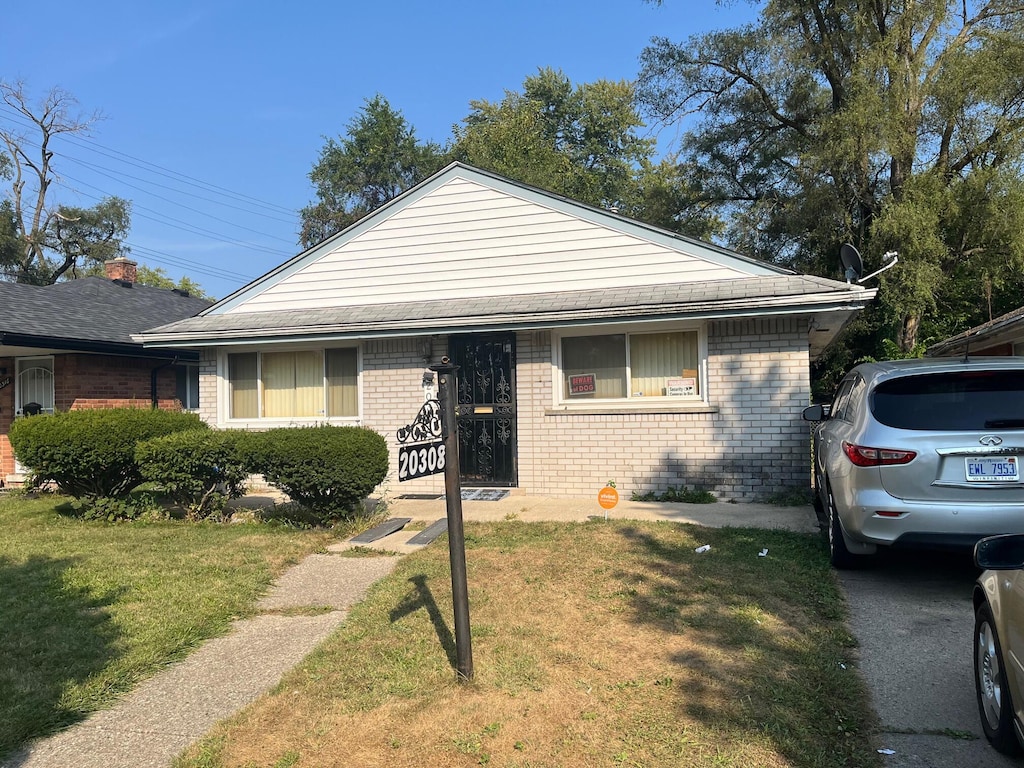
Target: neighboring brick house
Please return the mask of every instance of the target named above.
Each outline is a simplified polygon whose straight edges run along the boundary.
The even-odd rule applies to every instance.
[[[193,318],[151,330],[139,337],[149,346],[201,349],[201,415],[216,427],[254,429],[325,422],[368,426],[386,436],[392,451],[391,493],[441,493],[440,474],[397,485],[397,430],[410,422],[433,391],[427,366],[447,354],[459,367],[460,467],[464,486],[511,487],[523,493],[562,496],[594,494],[611,479],[623,494],[683,485],[705,488],[726,499],[755,499],[787,486],[808,487],[808,433],[800,413],[810,400],[809,364],[876,292],[861,287],[793,272],[455,163],[347,229],[299,255]]]
[[[927,357],[952,357],[963,356],[967,354],[975,356],[1024,356],[1024,306],[929,347],[926,352]]]
[[[37,410],[46,413],[76,409],[127,406],[171,408],[185,406],[198,409],[198,355],[195,351],[144,349],[131,335],[163,323],[187,318],[210,306],[210,302],[173,290],[161,289],[135,284],[136,263],[120,257],[106,263],[107,278],[89,277],[42,286],[0,282],[0,484],[18,481],[20,473],[7,434],[14,419]]]

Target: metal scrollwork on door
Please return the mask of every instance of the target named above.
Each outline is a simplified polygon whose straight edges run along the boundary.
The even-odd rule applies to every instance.
[[[498,381],[495,386],[495,403],[503,404],[507,404],[511,402],[511,383],[506,379],[504,370],[502,370]]]
[[[433,399],[424,403],[413,422],[397,430],[396,437],[399,443],[427,442],[442,437],[441,411],[438,399]]]
[[[449,342],[453,362],[459,366],[458,389],[459,396],[458,421],[460,444],[460,474],[464,483],[495,486],[515,486],[517,478],[516,447],[515,336],[510,333],[454,336]]]

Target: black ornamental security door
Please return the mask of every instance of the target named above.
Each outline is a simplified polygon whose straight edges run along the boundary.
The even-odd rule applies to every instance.
[[[510,334],[452,336],[449,347],[453,364],[459,367],[457,406],[458,418],[460,473],[463,484],[481,486],[512,487],[517,484],[517,443],[515,385],[515,334]]]

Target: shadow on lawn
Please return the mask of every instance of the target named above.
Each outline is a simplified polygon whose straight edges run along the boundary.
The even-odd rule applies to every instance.
[[[390,619],[393,623],[422,608],[426,610],[438,636],[440,642],[453,669],[457,669],[457,651],[455,641],[451,631],[445,619],[442,615],[427,584],[427,577],[421,574],[410,577],[409,581],[414,585],[415,591],[406,596],[390,613]]]
[[[117,597],[114,591],[98,598],[84,588],[68,584],[67,572],[75,566],[74,559],[57,559],[35,556],[21,563],[0,557],[0,758],[9,757],[2,765],[11,768],[21,764],[20,756],[10,756],[11,752],[31,739],[45,735],[85,717],[88,703],[64,698],[69,685],[82,682],[102,669],[117,654],[114,647],[119,635],[106,608]]]
[[[693,547],[628,525],[620,533],[633,544],[649,569],[644,574],[621,571],[618,575],[628,581],[657,575],[656,583],[633,597],[633,621],[693,638],[693,650],[673,656],[670,662],[692,673],[676,701],[680,714],[707,723],[713,730],[745,740],[753,734],[769,742],[794,766],[876,766],[879,758],[866,745],[874,724],[865,687],[852,664],[845,664],[854,644],[843,624],[845,609],[818,538],[761,530],[701,530],[701,542],[711,544],[711,554],[694,554]],[[768,547],[772,558],[757,556],[762,547]]]

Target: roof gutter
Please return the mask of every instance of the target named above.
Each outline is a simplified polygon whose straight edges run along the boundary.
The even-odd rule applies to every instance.
[[[112,342],[69,339],[60,337],[44,336],[6,332],[0,332],[0,346],[33,347],[63,351],[137,357],[166,360],[171,359],[179,359],[191,361],[199,361],[199,352],[194,350],[180,351],[172,353],[153,348],[144,348],[140,343]]]

